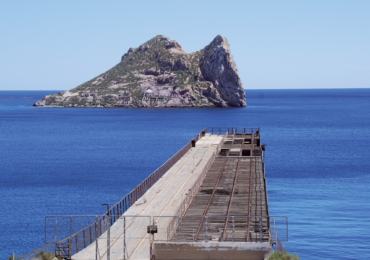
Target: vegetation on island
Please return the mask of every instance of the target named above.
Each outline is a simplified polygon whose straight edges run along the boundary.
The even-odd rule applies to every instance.
[[[219,35],[207,46],[203,49],[193,53],[186,53],[178,42],[161,35],[159,35],[136,48],[131,47],[122,57],[118,64],[104,73],[72,89],[53,95],[48,95],[33,105],[36,106],[77,107],[216,107],[225,107],[229,106],[240,107],[246,106],[245,92],[241,82],[226,38]]]

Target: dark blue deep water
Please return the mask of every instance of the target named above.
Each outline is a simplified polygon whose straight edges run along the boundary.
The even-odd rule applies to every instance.
[[[103,214],[102,203],[114,204],[206,126],[232,126],[261,127],[262,142],[267,144],[266,157],[266,169],[270,211],[270,215],[287,215],[289,219],[289,242],[284,243],[288,251],[295,252],[303,259],[370,259],[370,89],[340,89],[334,90],[247,90],[247,108],[210,109],[114,109],[36,108],[30,106],[43,96],[58,91],[0,91],[0,259],[6,259],[14,251],[20,255],[44,243],[44,216],[55,214]]]

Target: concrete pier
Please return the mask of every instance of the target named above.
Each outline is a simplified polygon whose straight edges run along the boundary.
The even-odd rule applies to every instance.
[[[271,234],[263,156],[263,147],[261,143],[259,129],[248,131],[238,131],[207,129],[207,133],[203,132],[193,143],[192,147],[187,150],[175,164],[170,168],[126,210],[120,215],[121,209],[117,207],[116,216],[106,216],[100,227],[107,225],[107,229],[96,239],[91,235],[86,237],[84,229],[83,244],[78,239],[78,234],[66,240],[71,253],[71,240],[76,239],[76,251],[70,259],[82,260],[113,259],[181,259],[262,259],[272,249],[271,240]],[[148,234],[148,226],[156,228],[157,232],[153,234]],[[112,225],[109,224],[113,217],[115,221]],[[95,222],[95,232],[99,227]]]

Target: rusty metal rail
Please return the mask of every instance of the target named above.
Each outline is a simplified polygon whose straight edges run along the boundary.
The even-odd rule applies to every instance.
[[[210,205],[212,201],[217,188],[220,180],[222,176],[223,170],[227,162],[227,159],[226,159],[223,165],[221,170],[214,188],[210,197],[208,203],[201,219],[200,223],[196,232],[195,239],[196,240],[198,239],[201,229],[202,228],[205,217],[206,216]]]
[[[174,218],[173,218],[169,225],[167,229],[167,238],[171,238],[174,234],[179,226],[182,220],[182,218],[185,214],[187,210],[201,186],[204,180],[205,176],[213,163],[216,156],[219,152],[225,140],[225,139],[228,135],[228,133],[226,133],[222,139],[215,152],[211,157],[209,161],[202,171],[202,172],[193,186],[189,191],[189,192],[180,206],[179,210],[178,210],[176,215],[180,217]]]
[[[91,224],[83,229],[60,241],[55,243],[56,256],[61,258],[70,259],[73,254],[77,253],[91,244],[107,230],[111,226],[118,220],[121,215],[122,215],[150,188],[178,161],[182,158],[184,154],[192,148],[192,140],[180,150],[150,175],[130,192],[114,205],[104,214]],[[203,137],[207,133],[207,128],[193,138],[197,141]]]
[[[226,159],[222,167],[221,171],[219,175],[216,183],[211,196],[209,200],[205,210],[204,210],[202,219],[201,220],[195,235],[196,239],[198,239],[199,234],[204,221],[205,217],[207,214],[208,209],[211,203],[217,187],[222,175],[223,171],[224,168],[227,162],[227,159]],[[222,146],[224,142],[226,137],[228,136],[228,132],[227,131],[219,147],[217,152],[219,152],[220,151]],[[185,210],[182,215],[183,215],[187,212]],[[212,164],[214,159],[213,157]],[[208,172],[208,169],[207,170]]]
[[[251,215],[252,201],[252,197],[253,179],[253,168],[252,166],[253,162],[253,158],[251,158],[250,165],[250,177],[249,186],[250,184],[249,190],[248,207],[249,205],[248,214]],[[248,218],[248,231],[252,230],[251,229],[251,218]],[[251,241],[251,234],[252,233],[248,232],[247,237],[247,241]],[[253,145],[253,135],[252,138],[252,142],[251,142]],[[256,161],[255,159],[254,161]]]
[[[202,183],[204,178],[210,167],[216,155],[216,151],[210,159],[210,160],[204,168],[202,172],[193,186],[189,191],[182,202],[180,206],[178,211],[176,213],[177,216],[183,216],[187,209],[191,203],[195,195],[198,191]],[[179,218],[173,218],[169,225],[167,229],[167,237],[172,237],[175,232],[181,221],[181,217],[177,217]]]
[[[286,237],[284,241],[288,241],[287,233],[288,231],[288,218],[284,216],[254,215],[210,215],[206,216],[202,215],[186,215],[184,216],[160,216],[156,219],[163,217],[167,218],[171,217],[174,219],[180,219],[184,222],[189,221],[198,223],[205,217],[204,227],[201,231],[201,233],[197,238],[195,235],[196,230],[190,230],[189,227],[181,226],[180,220],[175,234],[172,236],[168,236],[162,241],[183,242],[219,241],[232,242],[270,242],[274,244],[279,243],[281,244],[281,240],[277,237],[275,229],[272,230],[273,236],[266,235],[271,231],[266,229],[268,225],[275,225],[275,220],[280,231],[286,231]],[[224,231],[225,220],[228,218],[232,220],[229,230],[231,235],[224,240],[223,241]],[[249,219],[258,219],[255,225],[254,224],[252,233],[256,234],[256,236],[251,236],[248,239],[248,234],[251,232],[248,228]],[[168,229],[172,227],[169,226]]]
[[[233,186],[229,203],[227,213],[226,222],[225,220],[225,225],[222,238],[222,241],[226,241],[227,233],[227,229],[229,220],[229,216],[232,203],[233,198],[235,191],[237,179],[237,175],[240,163],[240,159],[239,157],[237,164],[236,172],[235,174]],[[234,217],[233,219],[233,224],[234,222]]]
[[[252,162],[253,157],[252,159],[251,157],[250,166],[250,180],[249,184],[250,186],[249,190],[248,207],[249,207],[248,211],[249,215],[251,215],[251,211],[252,203],[251,198],[252,200],[252,195],[253,179]],[[250,217],[248,220],[248,230],[250,230]],[[248,233],[247,241],[250,241],[250,233]]]
[[[186,216],[181,216],[176,232],[173,232],[173,226],[171,226],[171,230],[174,235],[169,238],[175,240],[183,236],[187,237],[191,241],[202,241],[207,236],[212,235],[211,240],[228,241],[236,239],[238,241],[265,241],[271,239],[270,228],[270,224],[268,218],[260,216],[268,216],[267,202],[266,182],[263,157],[259,129],[245,129],[240,130],[233,128],[228,128],[226,132],[229,136],[225,140],[215,161],[204,180],[203,189],[197,194],[189,207],[189,212],[184,212]],[[225,218],[215,218],[214,215],[225,214]],[[219,127],[216,131],[208,128],[209,132],[218,134]],[[248,217],[240,218],[241,215],[248,215]],[[201,217],[194,217],[199,214]]]
[[[207,131],[212,134],[222,134],[226,132],[229,134],[258,134],[260,130],[260,128],[251,128],[235,127],[231,127],[227,128],[223,127],[206,127]]]

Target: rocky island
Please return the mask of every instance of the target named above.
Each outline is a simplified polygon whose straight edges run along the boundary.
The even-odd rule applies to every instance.
[[[244,89],[238,74],[237,68],[230,50],[230,46],[226,38],[219,35],[207,46],[201,50],[190,54],[184,51],[179,43],[164,36],[159,35],[136,48],[131,47],[122,57],[120,62],[110,70],[75,88],[53,95],[47,95],[41,100],[36,102],[33,106],[44,107],[174,107],[246,107],[246,97]]]

